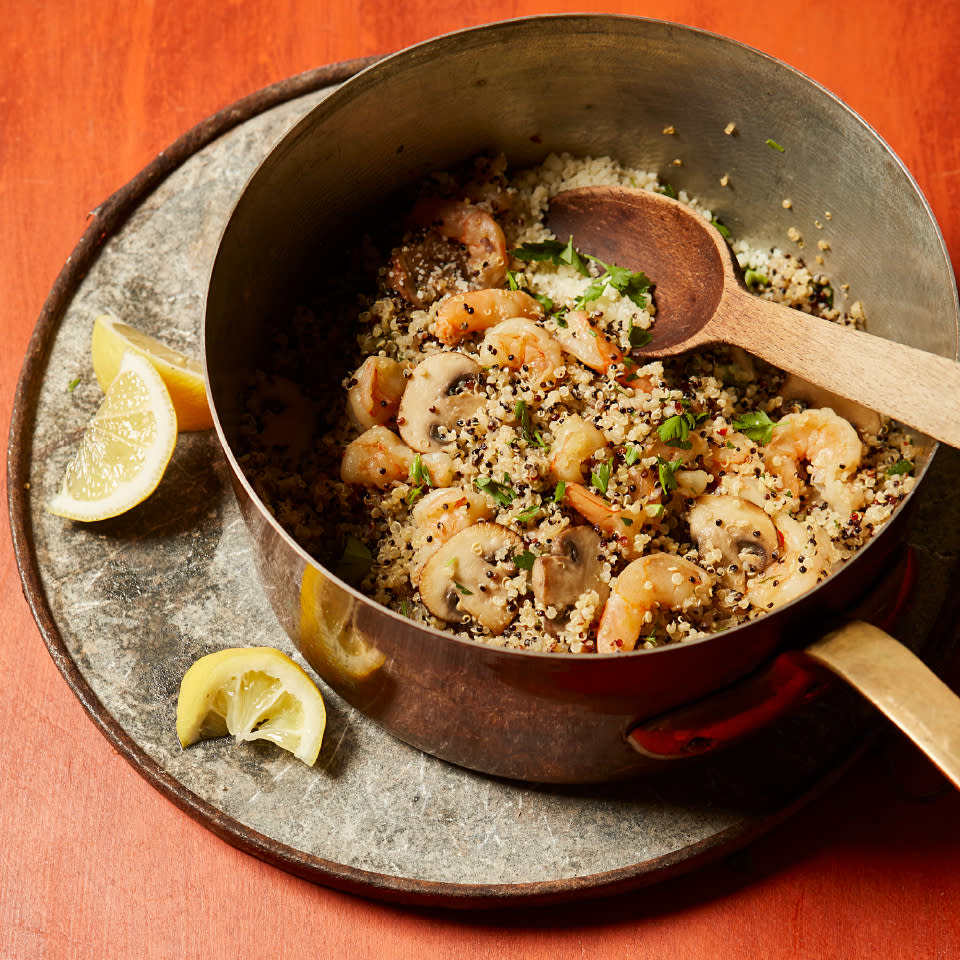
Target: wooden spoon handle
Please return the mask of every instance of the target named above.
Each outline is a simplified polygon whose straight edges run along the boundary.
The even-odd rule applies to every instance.
[[[854,621],[805,648],[808,655],[847,681],[876,706],[904,732],[950,780],[956,787],[960,788],[960,698],[936,676],[911,651],[880,629],[864,621]]]
[[[952,360],[875,336],[760,299],[736,289],[725,296],[720,312],[724,312],[723,338],[796,375],[956,447],[960,447],[960,365]]]

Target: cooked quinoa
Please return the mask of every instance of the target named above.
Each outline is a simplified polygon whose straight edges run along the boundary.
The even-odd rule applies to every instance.
[[[315,370],[330,369],[329,321],[308,306],[295,313],[249,393],[241,464],[267,508],[307,550],[378,602],[414,620],[486,643],[545,651],[586,653],[659,646],[730,628],[804,593],[846,560],[881,527],[913,485],[911,439],[872,413],[824,395],[737,349],[724,348],[648,363],[636,352],[655,318],[656,290],[645,288],[645,278],[597,261],[551,234],[543,221],[552,195],[577,186],[614,185],[670,192],[655,174],[626,169],[612,160],[561,156],[508,176],[503,158],[483,159],[463,176],[441,175],[424,184],[403,237],[396,235],[387,254],[365,245],[363,256],[380,260],[375,289],[357,312],[355,348],[335,407]],[[749,286],[760,296],[842,323],[862,323],[863,308],[791,253],[731,243]],[[681,191],[676,197],[712,221],[712,212]]]

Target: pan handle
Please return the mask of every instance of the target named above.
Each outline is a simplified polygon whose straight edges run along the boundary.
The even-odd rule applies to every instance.
[[[956,787],[960,789],[960,698],[911,651],[881,629],[863,621],[852,621],[804,648],[807,655],[845,680],[889,718],[913,741]]]

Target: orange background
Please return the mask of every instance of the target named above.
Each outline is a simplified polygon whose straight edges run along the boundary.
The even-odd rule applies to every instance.
[[[960,797],[892,731],[827,794],[743,853],[696,874],[628,896],[554,909],[476,914],[393,908],[309,884],[236,851],[179,811],[138,776],[97,731],[58,673],[24,602],[4,516],[0,642],[0,958],[367,957],[681,958],[948,958],[960,956]],[[21,360],[47,292],[84,229],[88,213],[195,122],[254,90],[320,64],[391,51],[448,30],[512,16],[588,9],[660,17],[720,32],[784,59],[837,93],[872,124],[916,175],[942,227],[955,265],[960,263],[960,107],[957,103],[960,3],[903,4],[902,0],[621,2],[584,6],[519,0],[436,2],[268,0],[89,0],[85,2],[6,3],[0,37],[0,312],[5,345],[0,355],[0,399],[8,423]]]

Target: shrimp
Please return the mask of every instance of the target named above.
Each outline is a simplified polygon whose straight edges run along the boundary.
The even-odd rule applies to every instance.
[[[803,485],[800,472],[800,463],[807,462],[812,486],[827,504],[840,515],[847,516],[864,504],[864,492],[854,486],[850,479],[861,462],[863,447],[854,427],[829,408],[811,408],[783,418],[774,428],[771,441],[763,448],[763,460],[768,471],[781,479],[784,487],[795,498],[799,498]]]
[[[777,561],[748,583],[745,596],[753,606],[765,610],[785,604],[811,589],[828,575],[833,565],[829,538],[821,529],[795,519],[782,512],[772,519],[782,543]]]
[[[557,381],[556,370],[562,366],[562,352],[559,344],[540,326],[531,320],[523,317],[515,317],[503,321],[490,328],[481,344],[481,360],[488,365],[518,370],[527,375],[531,382],[539,386],[550,387]]]
[[[562,422],[554,431],[550,451],[552,455],[549,465],[550,476],[555,481],[573,482],[580,483],[583,479],[583,464],[592,457],[597,456],[599,451],[602,460],[607,441],[601,431],[575,413]]]
[[[369,356],[351,379],[351,385],[347,392],[347,410],[360,427],[367,428],[377,425],[384,426],[395,419],[407,381],[405,371],[412,365],[381,356]]]
[[[507,319],[518,317],[525,317],[531,320],[539,319],[544,313],[538,301],[523,291],[498,288],[487,288],[454,295],[444,300],[437,309],[435,325],[436,333],[441,342],[448,346],[456,345],[473,332],[485,330]]]
[[[623,353],[614,341],[598,330],[590,320],[587,312],[583,310],[574,310],[565,314],[563,319],[566,325],[559,328],[555,336],[562,348],[586,366],[605,375],[610,367],[623,362]]]
[[[506,277],[507,261],[506,241],[502,229],[490,213],[466,200],[434,197],[419,200],[409,216],[414,224],[429,231],[418,241],[407,242],[394,252],[387,274],[387,284],[416,307],[423,307],[432,297],[421,287],[435,283],[440,266],[450,260],[449,252],[436,242],[438,238],[461,244],[465,250],[464,279],[474,287],[495,287],[501,285]]]
[[[420,456],[423,468],[428,472],[431,486],[444,487],[452,483],[454,472],[452,459],[445,453],[432,453],[418,454],[409,447],[395,434],[384,426],[376,425],[367,430],[347,446],[341,462],[341,478],[345,483],[385,489],[393,484],[410,480],[415,457]]]
[[[609,539],[617,541],[621,554],[629,560],[640,556],[643,548],[638,548],[635,541],[642,525],[656,521],[659,511],[652,514],[645,508],[658,506],[653,500],[645,504],[636,501],[622,508],[614,506],[579,483],[567,483],[564,492],[564,502],[582,516],[602,534]]]
[[[655,609],[661,607],[680,611],[699,605],[709,597],[713,580],[706,571],[682,557],[664,553],[653,553],[633,561],[620,573],[603,610],[597,634],[597,652],[605,653],[633,650],[645,625],[652,622]]]

